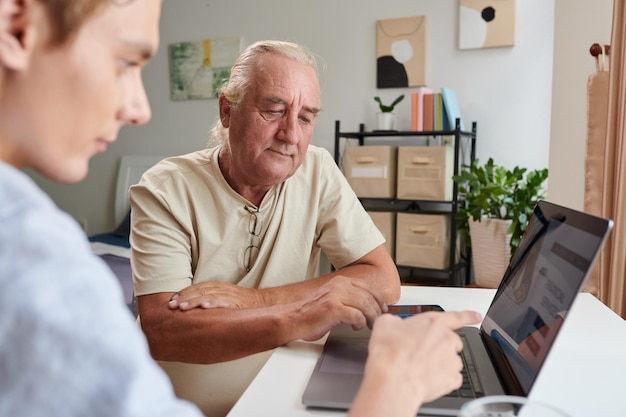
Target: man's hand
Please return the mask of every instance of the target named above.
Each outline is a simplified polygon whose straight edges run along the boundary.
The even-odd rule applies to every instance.
[[[242,287],[237,285],[221,282],[206,281],[194,284],[180,291],[173,295],[169,303],[169,309],[189,310],[197,308],[255,308],[264,306],[261,290]]]
[[[381,294],[372,288],[363,279],[341,276],[336,276],[303,300],[295,303],[294,322],[298,328],[299,338],[310,341],[317,340],[338,324],[346,324],[351,325],[353,329],[357,330],[367,326],[371,328],[376,318],[387,311],[387,306]]]
[[[406,416],[414,416],[422,403],[431,401],[459,387],[462,382],[461,370],[463,365],[459,353],[462,349],[462,341],[454,330],[463,326],[478,323],[481,318],[478,313],[466,311],[464,312],[431,312],[419,314],[405,319],[385,314],[376,320],[369,344],[369,353],[362,385],[353,405],[350,416],[378,416],[383,415]]]

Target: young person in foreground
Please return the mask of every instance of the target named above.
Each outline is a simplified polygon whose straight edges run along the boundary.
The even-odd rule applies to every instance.
[[[69,216],[61,212],[21,169],[29,168],[54,181],[73,184],[86,176],[89,158],[115,140],[122,125],[147,123],[151,114],[141,79],[141,69],[157,49],[161,0],[0,0],[0,307],[0,416],[201,416],[200,412],[188,403],[175,398],[167,378],[149,356],[147,344],[125,304],[117,280],[100,260],[92,254],[84,234]],[[401,321],[383,314],[376,322],[364,384],[352,414],[356,416],[382,415],[379,411],[401,406],[409,417],[421,402],[459,386],[457,354],[459,343],[452,329],[479,320],[472,312],[450,313]],[[417,364],[415,373],[404,374],[408,360]],[[412,395],[401,397],[409,377]],[[385,399],[369,406],[376,397]],[[408,338],[407,333],[422,335]]]

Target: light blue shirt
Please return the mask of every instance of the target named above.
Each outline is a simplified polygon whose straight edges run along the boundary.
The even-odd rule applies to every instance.
[[[27,175],[0,161],[0,416],[117,416],[201,416],[200,412],[189,403],[176,399],[167,377],[151,358],[145,339],[125,304],[119,284],[106,265],[91,253],[86,237],[72,218],[58,209]]]

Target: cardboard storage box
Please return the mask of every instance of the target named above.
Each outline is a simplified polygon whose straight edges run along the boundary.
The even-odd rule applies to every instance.
[[[385,245],[393,259],[394,256],[395,242],[395,212],[380,212],[368,211],[368,213],[372,219],[374,223],[384,236],[386,240]]]
[[[345,149],[344,159],[343,164],[345,176],[358,197],[369,198],[392,198],[395,196],[396,176],[396,168],[397,148],[390,146],[350,146]]]
[[[454,149],[449,146],[404,146],[398,148],[397,199],[448,201],[452,199],[453,181]]]
[[[400,265],[436,269],[444,269],[449,267],[450,229],[450,215],[445,215],[397,213],[396,240],[396,264]]]

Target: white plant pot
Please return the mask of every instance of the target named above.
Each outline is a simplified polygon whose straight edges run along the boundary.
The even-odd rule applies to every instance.
[[[487,218],[482,218],[480,222],[469,219],[469,224],[472,252],[472,259],[474,271],[475,284],[482,287],[491,288],[498,288],[503,277],[510,260],[510,241],[511,235],[507,234],[507,230],[511,223],[511,220],[507,220]]]
[[[377,113],[378,119],[378,130],[395,130],[396,113],[391,112],[381,112]]]

